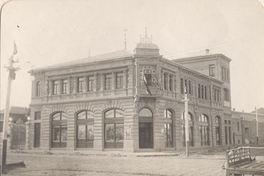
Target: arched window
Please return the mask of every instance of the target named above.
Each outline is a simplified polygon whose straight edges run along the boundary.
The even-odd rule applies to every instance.
[[[76,131],[77,139],[77,143],[76,147],[79,148],[93,148],[94,134],[94,116],[92,112],[85,110],[80,112],[76,115],[76,123],[77,129],[76,127],[77,133]]]
[[[173,76],[171,74],[169,77],[169,90],[172,91],[173,91]]]
[[[188,82],[186,78],[185,80],[185,85],[184,90],[185,92],[183,93],[188,93]]]
[[[190,79],[189,82],[189,94],[192,94],[192,85]]]
[[[193,133],[193,116],[189,111],[188,115],[189,125],[189,146],[194,146]],[[186,144],[185,128],[185,113],[183,112],[181,117],[182,131],[183,146],[187,145]]]
[[[215,118],[215,127],[216,141],[216,145],[220,145],[221,143],[220,126],[221,126],[220,123],[221,125],[220,118],[221,117],[217,116]]]
[[[224,89],[224,100],[226,101],[230,101],[229,96],[229,90],[225,88]]]
[[[206,114],[201,114],[199,117],[199,126],[201,141],[201,146],[208,146],[209,144],[209,121],[208,116],[204,115]]]
[[[165,145],[168,149],[169,148],[173,147],[173,124],[172,111],[167,109],[165,110],[164,111],[164,121],[165,119],[164,128],[165,141]]]
[[[201,98],[204,99],[204,87],[205,86],[201,85]]]
[[[39,97],[41,94],[41,82],[39,80],[36,85],[36,97]]]
[[[181,86],[181,94],[184,94],[184,85],[183,78],[181,78],[181,84],[180,82]]]
[[[124,130],[124,116],[123,111],[122,111],[118,109],[113,109],[106,111],[104,114],[104,121],[105,131],[104,140],[105,148],[123,148]]]
[[[205,98],[207,101],[207,86],[205,86]]]
[[[198,84],[198,98],[201,98],[200,91],[200,84]]]
[[[164,82],[163,84],[164,90],[167,90],[167,82],[168,74],[166,73],[163,74],[164,80],[163,78]]]
[[[52,140],[51,144],[52,148],[66,148],[67,142],[67,114],[63,112],[58,112],[54,114],[53,114],[51,118],[52,128]]]

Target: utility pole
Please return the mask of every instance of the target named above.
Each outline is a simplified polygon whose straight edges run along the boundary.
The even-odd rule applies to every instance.
[[[7,95],[5,112],[3,122],[3,131],[2,152],[2,156],[1,161],[2,159],[1,166],[1,174],[7,173],[6,172],[6,159],[7,141],[7,130],[9,115],[9,110],[11,87],[12,76],[15,76],[15,71],[13,67],[13,63],[14,63],[13,59],[13,55],[9,60],[9,64],[8,71],[9,71],[7,89]],[[11,1],[12,0],[8,0],[1,4],[0,13],[0,61],[1,59],[1,52],[2,48],[1,47],[2,42],[1,38],[2,20],[2,14],[3,8],[7,3]]]
[[[185,109],[184,118],[185,116],[185,133],[186,149],[186,156],[189,156],[189,118],[188,114],[189,116],[188,111],[188,102],[189,100],[187,94],[187,88],[185,87],[184,101]]]
[[[17,52],[15,42],[14,45],[14,50],[13,54],[10,58],[8,67],[6,67],[8,71],[8,77],[7,88],[6,101],[6,105],[4,113],[3,130],[3,135],[2,152],[2,157],[1,172],[2,174],[6,174],[6,163],[7,145],[7,138],[8,122],[10,111],[9,113],[10,108],[10,104],[11,86],[12,80],[16,79],[15,78],[16,71],[20,69],[13,66],[13,63],[15,63],[19,61],[14,61],[13,57]]]

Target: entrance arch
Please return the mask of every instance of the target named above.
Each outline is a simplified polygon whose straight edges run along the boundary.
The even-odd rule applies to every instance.
[[[139,148],[153,148],[153,115],[150,109],[146,108],[144,108],[140,110],[139,115]]]

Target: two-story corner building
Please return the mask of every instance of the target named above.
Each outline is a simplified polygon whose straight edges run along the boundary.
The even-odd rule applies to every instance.
[[[176,60],[169,60],[160,55],[158,46],[152,43],[146,35],[137,45],[133,53],[124,50],[43,68],[35,69],[30,72],[35,78],[32,84],[31,119],[30,148],[47,150],[54,149],[79,150],[119,150],[132,152],[139,151],[153,151],[176,150],[185,147],[185,128],[183,95],[185,87],[188,93],[190,142],[190,147],[208,147],[232,144],[231,119],[231,111],[229,63],[230,59],[221,54],[216,54]],[[145,92],[148,86],[150,93]]]

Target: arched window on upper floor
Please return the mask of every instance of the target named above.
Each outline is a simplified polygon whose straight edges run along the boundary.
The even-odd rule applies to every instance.
[[[41,83],[39,80],[36,84],[36,97],[40,97],[41,93]]]
[[[207,86],[204,87],[205,91],[205,98],[207,101]]]
[[[201,88],[200,89],[200,84],[198,84],[198,98],[201,98],[200,90]]]
[[[180,82],[181,86],[181,94],[184,94],[184,82],[182,77],[181,79],[181,84]]]
[[[185,81],[184,93],[188,93],[188,80],[186,78]]]
[[[190,79],[189,82],[189,94],[192,94],[192,85]]]
[[[201,85],[201,98],[204,99],[204,87],[205,86]]]
[[[224,100],[226,101],[230,101],[229,92],[230,91],[226,88],[224,88]]]
[[[171,75],[169,75],[169,91],[173,91],[173,76]]]

